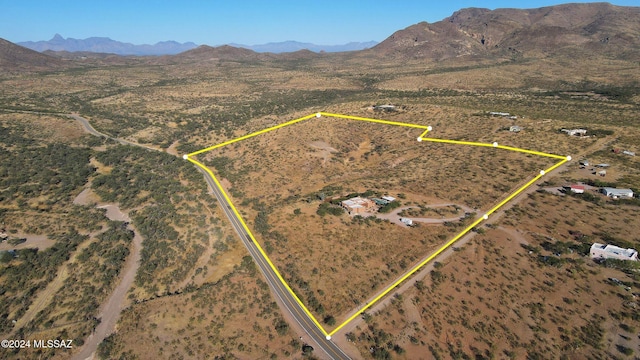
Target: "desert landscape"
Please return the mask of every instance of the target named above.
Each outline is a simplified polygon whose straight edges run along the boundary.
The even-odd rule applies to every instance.
[[[93,55],[51,51],[40,53],[0,39],[0,339],[70,339],[73,348],[0,349],[2,359],[191,359],[338,358],[371,359],[635,359],[640,352],[640,278],[637,261],[595,261],[589,256],[593,242],[640,250],[640,160],[640,120],[639,8],[598,3],[561,5],[537,9],[464,9],[439,22],[413,24],[367,50],[331,53],[260,53],[230,46],[201,46],[175,55],[153,56]],[[193,156],[220,181],[220,190],[200,168],[185,160],[184,155],[295,119],[321,111],[432,127],[428,138],[491,143],[572,157],[536,182],[361,314],[360,309],[387,287],[557,160],[493,148],[416,141],[424,130],[321,116]],[[236,219],[241,218],[291,290],[311,314],[297,314],[275,285]],[[356,196],[374,200],[367,211],[350,214],[343,202]],[[602,193],[605,188],[631,189],[636,197],[615,199]],[[305,318],[318,320],[323,330],[311,334]],[[579,128],[582,136],[568,135]],[[326,352],[327,345],[341,352]]]

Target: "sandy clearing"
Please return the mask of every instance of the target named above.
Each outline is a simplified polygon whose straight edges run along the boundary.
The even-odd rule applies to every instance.
[[[86,188],[74,198],[73,203],[73,204],[78,205],[85,205],[83,206],[91,205],[97,203],[98,198],[94,193],[90,187],[89,183]]]
[[[110,220],[115,221],[131,222],[131,220],[128,215],[128,214],[122,212],[118,206],[113,204],[107,204],[105,205],[97,206],[97,208],[106,209],[106,215]]]
[[[16,250],[28,248],[36,248],[41,251],[46,249],[54,245],[55,241],[51,240],[45,235],[38,235],[22,233],[19,232],[15,234],[11,234],[10,238],[25,238],[26,242],[16,245],[12,245],[5,241],[0,242],[0,251],[11,250]]]
[[[174,141],[166,150],[167,153],[175,156],[179,156],[177,148],[178,144],[179,146],[179,141]]]
[[[314,148],[327,151],[331,153],[335,153],[339,151],[337,150],[329,145],[329,144],[323,141],[314,141],[309,144],[309,145]]]
[[[309,144],[313,149],[320,150],[315,154],[319,157],[323,159],[322,162],[323,167],[327,162],[329,158],[332,153],[337,153],[338,151],[325,142],[323,141],[314,141]]]
[[[515,240],[519,242],[520,244],[529,245],[529,243],[527,240],[519,230],[511,228],[507,228],[500,226],[496,229],[503,232],[511,237]]]
[[[362,217],[374,216],[381,219],[389,221],[400,226],[407,226],[399,220],[403,217],[397,215],[404,210],[411,209],[416,209],[419,207],[413,206],[404,206],[393,210],[389,213],[365,213],[361,215]],[[447,222],[452,222],[461,220],[461,218],[465,216],[463,212],[462,214],[448,218],[422,218],[406,217],[414,222],[418,222],[426,224],[441,224]],[[474,212],[474,210],[464,205],[458,205],[450,203],[443,203],[441,204],[431,204],[427,207],[434,208],[452,206],[458,206],[462,210],[466,212]]]

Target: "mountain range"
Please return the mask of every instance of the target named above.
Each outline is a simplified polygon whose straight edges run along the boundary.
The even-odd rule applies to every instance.
[[[148,55],[168,55],[177,54],[197,47],[198,45],[192,42],[180,43],[173,41],[169,41],[159,42],[153,45],[144,44],[138,45],[116,41],[105,37],[92,37],[85,39],[63,38],[60,34],[56,34],[53,38],[47,41],[36,41],[20,42],[17,44],[36,51],[43,52],[48,50],[55,51],[80,52],[107,53],[122,55],[137,55],[141,56]]]
[[[285,41],[283,42],[275,42],[259,45],[251,45],[251,46],[239,44],[228,44],[231,46],[249,49],[261,53],[265,52],[276,53],[282,53],[293,52],[301,50],[308,50],[314,52],[342,52],[363,50],[374,46],[379,43],[375,41],[361,42],[352,42],[340,45],[318,45],[310,43],[305,43],[294,41]]]
[[[135,55],[139,56],[156,55],[173,55],[196,48],[198,45],[192,42],[181,43],[173,41],[159,42],[153,45],[144,44],[138,45],[118,41],[105,37],[92,37],[85,39],[64,38],[58,33],[53,38],[47,41],[30,41],[16,43],[22,46],[39,52],[52,51],[107,53],[122,55]],[[293,52],[305,49],[315,52],[340,52],[361,50],[375,46],[377,42],[373,41],[365,42],[353,42],[341,45],[319,45],[294,41],[284,41],[258,45],[228,44],[234,47],[249,49],[258,52],[267,52],[274,53]]]
[[[640,55],[640,7],[615,6],[607,3],[584,3],[559,5],[534,9],[498,9],[468,8],[457,11],[449,17],[434,23],[421,22],[396,32],[380,43],[368,49],[350,52],[348,56],[375,59],[415,60],[429,62],[439,62],[444,60],[468,62],[499,62],[517,59],[538,59],[548,57],[562,57],[566,59],[592,58],[617,59],[636,61]],[[353,43],[344,47],[319,47],[291,41],[250,47],[241,45],[212,47],[190,43],[163,42],[155,45],[135,45],[122,43],[105,38],[91,38],[83,40],[65,39],[57,34],[50,42],[22,43],[18,46],[6,41],[0,42],[0,69],[14,63],[13,70],[28,68],[28,64],[33,64],[33,70],[44,68],[49,64],[54,67],[71,66],[79,59],[91,58],[109,62],[128,61],[124,58],[105,54],[77,53],[83,51],[123,54],[172,54],[160,57],[156,61],[171,63],[209,61],[219,59],[253,61],[320,57],[324,55],[306,49],[329,52],[369,46],[373,43]],[[41,51],[53,49],[44,53],[32,52],[24,47]],[[325,56],[340,57],[340,52]]]

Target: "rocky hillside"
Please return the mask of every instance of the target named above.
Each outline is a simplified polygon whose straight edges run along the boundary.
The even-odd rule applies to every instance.
[[[606,3],[590,3],[586,4],[569,4],[533,9],[496,9],[468,8],[455,12],[451,17],[432,24],[422,22],[397,32],[369,51],[374,55],[407,58],[428,58],[439,60],[463,56],[513,57],[518,56],[547,56],[557,54],[568,54],[587,51],[591,54],[598,55],[631,58],[640,54],[640,7],[626,7],[616,6]]]
[[[8,72],[29,71],[39,71],[56,69],[64,66],[64,62],[57,58],[34,51],[15,44],[4,39],[0,38],[0,71]]]
[[[261,54],[252,50],[225,45],[217,47],[213,47],[206,45],[202,45],[194,49],[176,55],[163,57],[158,61],[161,63],[197,63],[201,62],[225,60],[232,61],[249,61],[266,60],[272,57],[268,54]]]

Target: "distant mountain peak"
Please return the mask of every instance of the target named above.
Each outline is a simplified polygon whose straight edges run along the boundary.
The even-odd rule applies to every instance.
[[[318,53],[323,52],[337,52],[356,51],[366,49],[374,46],[378,43],[374,41],[364,42],[350,42],[346,44],[336,45],[319,45],[311,43],[305,43],[291,40],[280,42],[271,42],[264,44],[254,45],[230,44],[228,45],[252,50],[261,53],[284,53],[295,52],[301,50],[307,50]]]
[[[55,51],[78,52],[107,53],[122,55],[171,55],[190,50],[198,46],[191,42],[181,44],[175,41],[169,41],[159,42],[154,45],[137,45],[116,41],[106,37],[92,37],[84,39],[63,38],[60,34],[56,33],[52,39],[48,41],[30,41],[17,44],[36,51],[43,52],[48,50]]]

